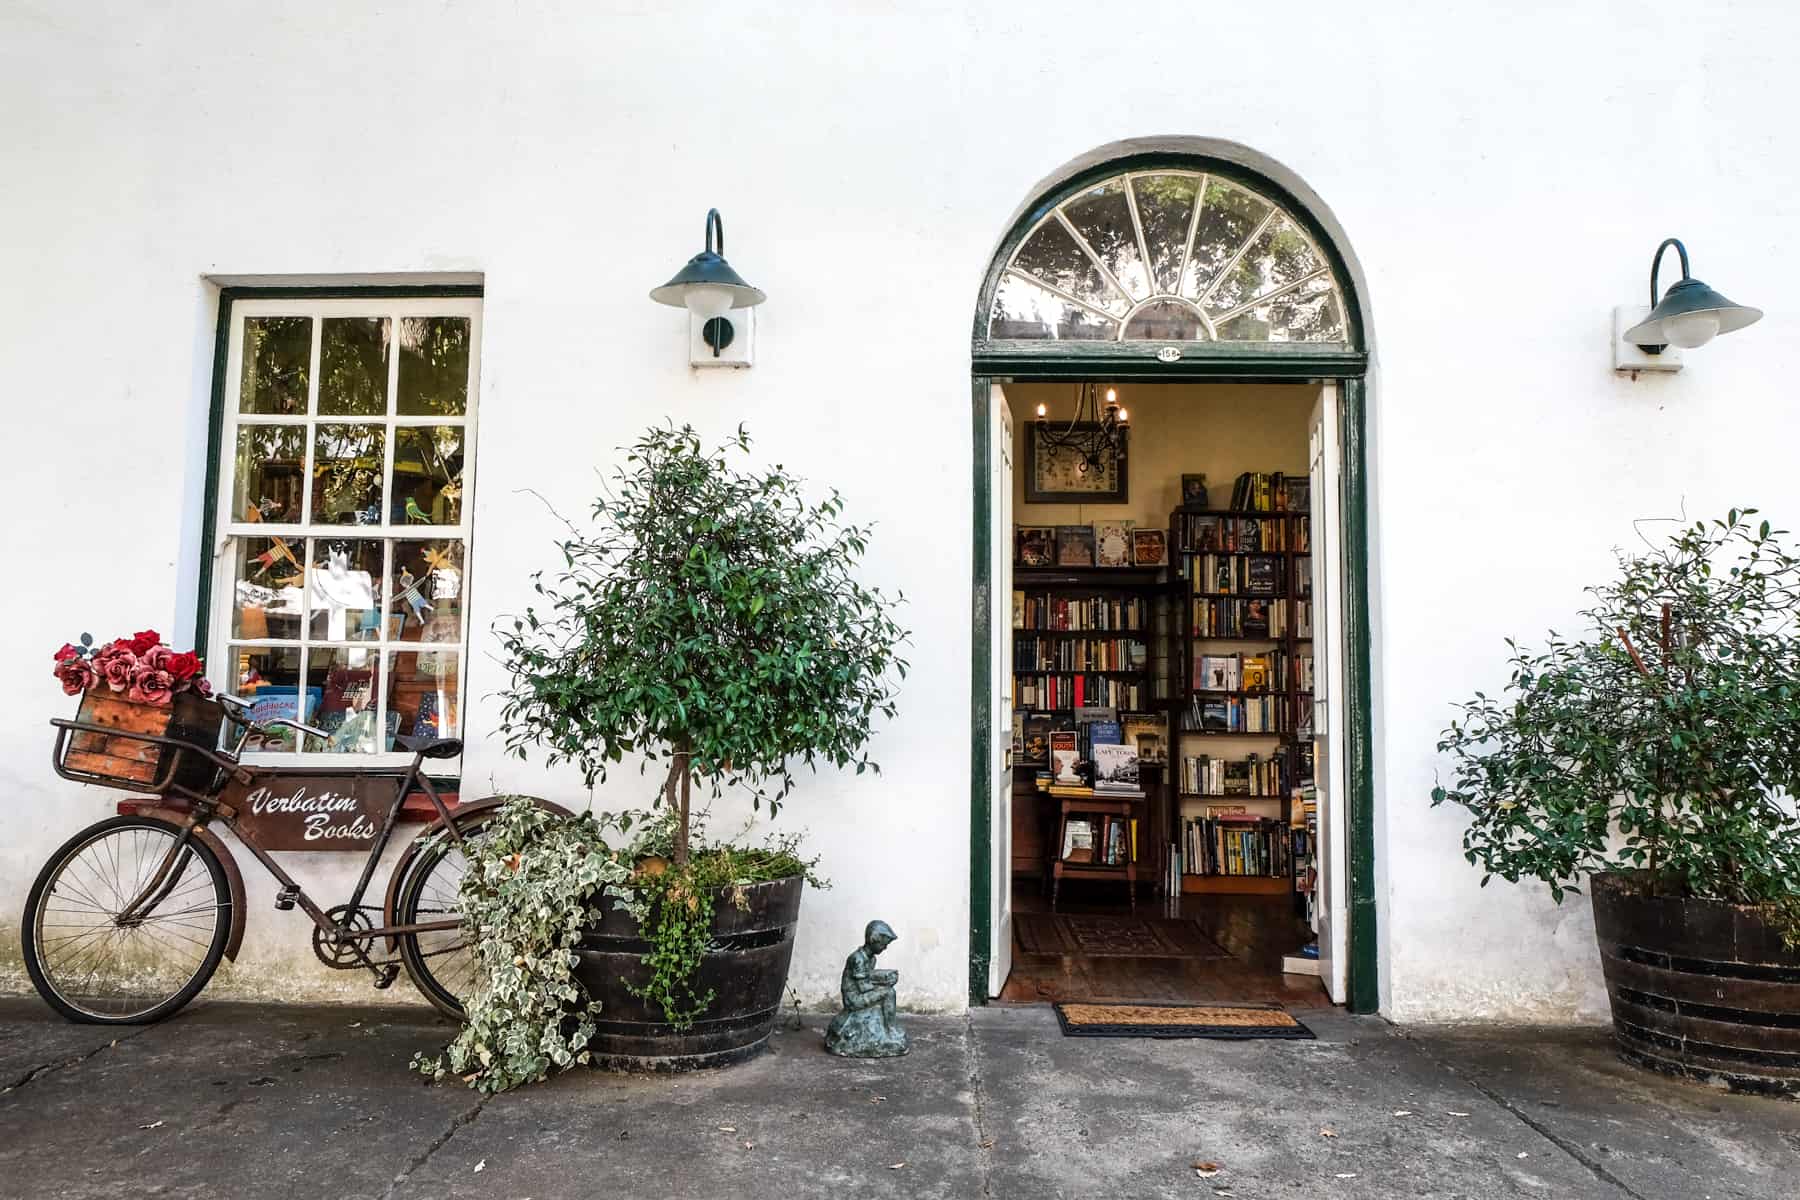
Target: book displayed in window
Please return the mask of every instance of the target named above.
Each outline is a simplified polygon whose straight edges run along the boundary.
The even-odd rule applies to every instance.
[[[1015,561],[1019,566],[1034,567],[1047,567],[1056,565],[1056,530],[1052,527],[1039,527],[1019,526],[1015,532]]]
[[[1094,531],[1091,525],[1070,525],[1056,527],[1056,565],[1060,567],[1092,567],[1096,565]]]
[[[1099,521],[1093,526],[1096,550],[1096,562],[1099,567],[1116,568],[1130,566],[1132,562],[1132,521]]]
[[[1093,747],[1094,787],[1096,794],[1143,795],[1139,773],[1140,767],[1136,747],[1120,744],[1105,744],[1097,741]]]
[[[1050,769],[1053,783],[1065,785],[1079,785],[1083,783],[1078,771],[1080,759],[1077,732],[1073,729],[1057,729],[1050,732]]]

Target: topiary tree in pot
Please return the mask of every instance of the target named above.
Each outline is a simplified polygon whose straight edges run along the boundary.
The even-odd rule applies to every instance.
[[[1618,578],[1591,589],[1582,637],[1549,636],[1542,651],[1511,646],[1509,681],[1499,697],[1477,692],[1443,734],[1437,748],[1451,757],[1454,781],[1433,791],[1432,804],[1460,804],[1472,818],[1463,836],[1464,856],[1490,878],[1543,880],[1557,901],[1591,878],[1597,934],[1619,1046],[1629,1059],[1671,1073],[1716,1078],[1741,1089],[1800,1095],[1800,823],[1793,800],[1800,787],[1800,560],[1756,509],[1733,510],[1722,520],[1684,524],[1640,552],[1620,555]]]
[[[738,789],[773,815],[793,788],[800,765],[879,770],[865,751],[877,718],[894,716],[904,633],[891,616],[897,602],[856,578],[871,531],[842,521],[843,502],[835,490],[815,503],[785,469],[751,470],[734,462],[751,444],[743,429],[722,446],[708,450],[691,427],[662,426],[645,432],[592,510],[593,528],[569,527],[559,570],[533,579],[540,599],[500,636],[512,683],[503,694],[502,725],[509,752],[578,766],[591,788],[628,756],[662,771],[659,818],[637,824],[623,854],[635,867],[630,892],[587,931],[576,973],[602,1007],[593,1048],[603,1058],[633,1065],[711,1065],[755,1052],[772,1029],[791,950],[805,864],[786,842],[758,850],[700,845],[695,832],[693,792]]]

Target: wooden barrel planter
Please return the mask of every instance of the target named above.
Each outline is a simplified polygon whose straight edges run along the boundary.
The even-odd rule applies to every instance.
[[[1625,1059],[1663,1073],[1727,1086],[1730,1090],[1800,1099],[1800,952],[1789,948],[1755,908],[1712,901],[1647,895],[1642,876],[1624,872],[1595,876],[1591,886],[1597,935],[1618,1046]]]
[[[590,1044],[596,1066],[638,1071],[679,1071],[727,1065],[749,1059],[764,1049],[778,1017],[790,965],[804,879],[796,877],[744,887],[744,907],[734,904],[730,889],[715,892],[714,941],[697,974],[695,992],[716,994],[707,1011],[689,1029],[677,1030],[663,1020],[660,1008],[636,997],[626,985],[642,987],[651,976],[643,958],[650,948],[632,917],[610,905],[603,921],[586,931],[578,950],[581,962],[575,973],[591,995],[602,1003],[597,1032]]]

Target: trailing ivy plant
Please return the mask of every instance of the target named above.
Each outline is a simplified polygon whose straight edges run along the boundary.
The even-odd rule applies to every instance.
[[[475,1088],[491,1093],[543,1079],[551,1069],[587,1061],[587,1042],[593,1035],[598,1007],[573,975],[582,928],[600,918],[603,889],[626,889],[633,871],[629,861],[607,847],[604,825],[590,813],[572,817],[545,809],[528,797],[509,797],[469,845],[468,862],[459,890],[460,914],[482,968],[484,984],[467,1003],[467,1022],[442,1054],[416,1056],[413,1067],[436,1079],[455,1073]]]
[[[1800,824],[1793,801],[1800,789],[1800,558],[1755,509],[1731,510],[1723,520],[1686,524],[1640,553],[1620,553],[1618,578],[1591,589],[1583,636],[1567,639],[1551,631],[1542,650],[1528,650],[1510,641],[1510,678],[1501,697],[1475,693],[1437,743],[1454,763],[1453,783],[1433,789],[1432,804],[1454,802],[1472,815],[1463,837],[1464,856],[1491,878],[1544,880],[1558,902],[1590,873],[1633,870],[1652,893],[1762,906],[1793,941],[1800,932]]]
[[[534,863],[544,838],[553,864],[543,886],[562,890],[538,909],[487,910],[486,892],[466,899],[482,933],[490,993],[472,1008],[470,1027],[435,1069],[464,1072],[479,1086],[512,1086],[579,1057],[593,1026],[593,1003],[573,977],[575,930],[599,916],[589,884],[597,881],[637,919],[649,944],[649,977],[639,991],[676,1029],[688,1028],[714,998],[696,991],[695,974],[711,943],[717,897],[742,905],[747,884],[797,876],[821,884],[790,838],[755,847],[699,845],[691,800],[695,780],[717,797],[728,785],[741,787],[773,814],[792,789],[799,764],[880,770],[864,751],[877,718],[895,715],[895,692],[908,667],[897,651],[906,636],[891,615],[898,602],[856,578],[870,529],[843,521],[840,495],[809,502],[800,481],[780,467],[754,471],[737,464],[751,444],[743,430],[719,448],[706,449],[692,427],[651,427],[633,446],[593,509],[590,529],[569,525],[560,570],[532,577],[539,600],[498,633],[512,683],[500,696],[507,752],[578,765],[591,788],[630,753],[643,764],[668,763],[658,795],[664,810],[624,843],[633,819],[573,825],[515,814],[504,838],[480,849],[483,868],[464,888],[512,886],[507,866]],[[521,1056],[494,1068],[496,1044]],[[624,848],[606,846],[608,829]]]

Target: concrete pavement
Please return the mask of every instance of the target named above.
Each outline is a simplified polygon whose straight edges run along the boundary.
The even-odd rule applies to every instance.
[[[1644,1074],[1614,1059],[1603,1030],[1406,1029],[1334,1012],[1301,1014],[1320,1036],[1314,1043],[1063,1039],[1047,1007],[978,1010],[965,1017],[908,1017],[915,1050],[899,1061],[848,1063],[821,1052],[819,1014],[777,1034],[770,1054],[735,1069],[676,1077],[625,1077],[582,1071],[490,1100],[459,1086],[428,1085],[406,1069],[412,1055],[447,1041],[450,1027],[423,1008],[284,1007],[202,1003],[165,1025],[119,1030],[67,1025],[32,998],[2,998],[0,1018],[0,1195],[24,1197],[679,1197],[1216,1197],[1574,1197],[1616,1200],[1790,1198],[1800,1191],[1800,1104],[1740,1097]]]

